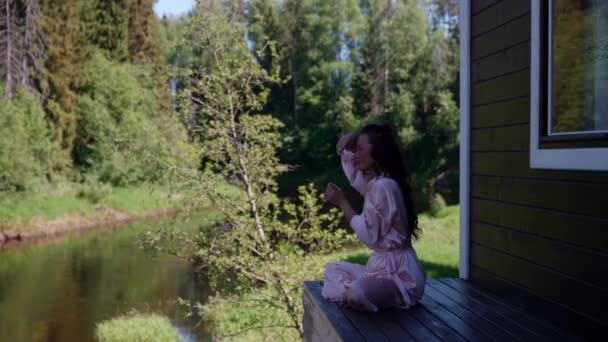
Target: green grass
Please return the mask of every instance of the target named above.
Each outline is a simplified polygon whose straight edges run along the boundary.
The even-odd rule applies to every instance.
[[[35,192],[13,193],[0,193],[0,227],[17,227],[21,229],[34,227],[33,222],[37,220],[49,220],[60,219],[67,216],[77,216],[91,218],[95,218],[101,215],[108,215],[99,208],[111,208],[130,215],[139,216],[156,209],[179,206],[179,202],[169,198],[169,190],[163,187],[154,185],[144,185],[128,187],[114,187],[110,189],[109,193],[96,203],[86,196],[80,196],[82,185],[73,183],[57,183],[40,188]]]
[[[139,314],[135,315],[122,316],[96,324],[96,337],[101,342],[123,342],[148,341],[152,342],[156,341],[163,342],[180,341],[178,333],[167,317],[155,314]]]

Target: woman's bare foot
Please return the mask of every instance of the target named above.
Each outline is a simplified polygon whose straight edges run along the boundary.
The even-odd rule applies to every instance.
[[[368,300],[361,289],[355,286],[345,285],[346,289],[343,299],[339,304],[342,307],[349,307],[357,310],[378,312],[378,308],[375,304]]]

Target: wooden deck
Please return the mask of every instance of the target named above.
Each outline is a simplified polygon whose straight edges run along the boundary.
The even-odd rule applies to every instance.
[[[307,281],[304,285],[303,303],[305,312],[303,321],[305,334],[304,341],[457,341],[577,341],[582,339],[540,317],[535,317],[521,308],[512,305],[500,297],[470,283],[459,279],[428,279],[425,294],[420,303],[409,310],[393,309],[380,311],[373,313],[341,308],[334,303],[326,301],[321,297],[322,282],[316,281]]]

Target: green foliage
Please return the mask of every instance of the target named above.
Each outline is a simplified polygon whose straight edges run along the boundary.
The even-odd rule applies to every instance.
[[[129,314],[98,323],[96,327],[96,338],[101,342],[115,342],[156,341],[161,342],[180,341],[179,335],[176,328],[174,327],[166,316],[155,314]]]
[[[283,312],[266,300],[269,296],[268,290],[256,289],[255,291],[229,296],[211,298],[203,309],[203,316],[212,321],[215,332],[225,340],[254,341],[293,341],[299,339],[294,330],[277,326],[276,322],[285,322],[289,319]],[[459,206],[449,206],[443,210],[440,218],[431,217],[425,214],[420,216],[421,224],[424,228],[424,234],[415,244],[416,252],[423,265],[427,278],[458,277],[459,235]],[[338,249],[328,254],[314,254],[289,265],[288,274],[297,274],[305,280],[322,279],[324,267],[327,263],[339,260],[365,265],[372,252],[366,247],[359,244]],[[264,329],[249,329],[252,327],[267,327]]]
[[[188,142],[185,134],[175,117],[161,117],[158,112],[158,102],[151,88],[153,84],[149,70],[142,66],[116,63],[109,60],[100,52],[92,54],[88,68],[89,80],[78,102],[78,113],[80,117],[74,151],[75,162],[85,173],[94,174],[103,182],[109,182],[115,185],[126,185],[144,181],[159,181],[164,175],[164,162],[178,158],[192,158],[188,151]]]
[[[96,204],[100,202],[111,194],[112,188],[109,184],[102,183],[94,176],[87,176],[85,180],[78,192],[77,197],[85,199],[94,204]]]
[[[183,195],[172,193],[167,187],[154,184],[149,184],[125,187],[114,187],[107,189],[108,184],[92,182],[83,184],[70,182],[55,182],[47,184],[40,185],[31,191],[12,193],[3,193],[0,197],[0,219],[1,225],[18,227],[23,230],[32,229],[46,229],[45,222],[54,221],[60,221],[68,217],[94,220],[107,218],[106,214],[119,212],[136,218],[168,208],[181,208],[184,204]],[[99,197],[98,203],[92,203],[91,198]],[[206,206],[209,201],[201,203]],[[100,210],[100,208],[108,208],[108,210]],[[199,202],[197,208],[202,207]]]
[[[0,191],[26,190],[36,183],[43,181],[51,167],[50,159],[53,149],[48,128],[44,118],[44,112],[38,101],[38,99],[22,90],[18,90],[13,99],[0,99]]]
[[[78,98],[78,88],[84,80],[83,66],[88,49],[84,47],[86,38],[80,28],[82,0],[68,0],[60,2],[49,0],[42,0],[41,6],[44,17],[44,30],[47,41],[47,57],[45,61],[45,76],[48,81],[48,95],[45,107],[52,136],[52,140],[60,146],[59,154],[53,156],[54,167],[57,171],[66,173],[72,166],[71,154],[76,133],[76,127],[77,119],[76,106]]]
[[[429,214],[433,217],[438,217],[442,211],[446,208],[446,203],[442,196],[438,193],[436,193],[431,202],[429,210]]]
[[[244,39],[245,27],[240,18],[217,1],[200,1],[188,31],[188,44],[198,49],[197,57],[181,76],[187,85],[180,94],[185,103],[180,107],[188,110],[183,115],[196,118],[198,126],[205,129],[201,133],[202,170],[190,169],[178,164],[172,171],[183,177],[179,185],[195,191],[191,199],[195,204],[201,198],[207,198],[222,214],[224,221],[206,234],[184,241],[200,265],[199,272],[204,275],[217,295],[225,295],[227,291],[262,290],[269,295],[262,302],[270,302],[287,317],[287,324],[283,321],[273,323],[293,328],[302,336],[302,307],[298,299],[303,275],[290,271],[307,255],[326,252],[353,240],[354,236],[338,228],[340,216],[336,208],[324,209],[321,196],[312,185],[300,187],[297,201],[277,197],[276,177],[286,169],[280,164],[276,152],[281,143],[280,129],[283,123],[271,116],[259,113],[268,98],[268,85],[276,80],[276,74],[269,73],[253,58]],[[227,196],[219,185],[227,181],[240,188],[240,196]],[[227,278],[236,285],[226,287]],[[156,244],[160,240],[153,238],[149,242]]]

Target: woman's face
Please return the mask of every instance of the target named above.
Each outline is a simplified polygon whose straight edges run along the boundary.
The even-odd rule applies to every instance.
[[[367,170],[373,167],[376,163],[371,154],[372,150],[372,146],[369,142],[368,136],[364,134],[360,134],[357,140],[357,144],[355,154],[355,164],[359,170]]]

